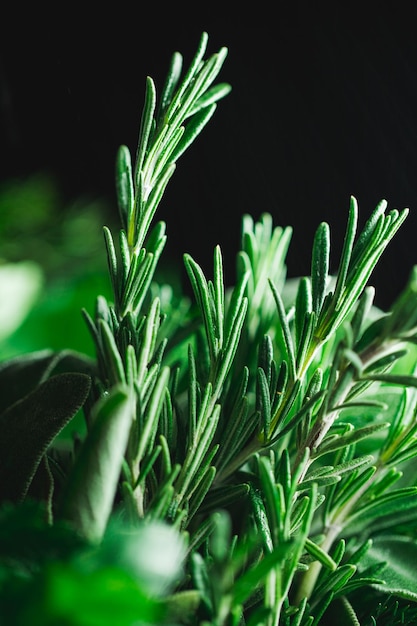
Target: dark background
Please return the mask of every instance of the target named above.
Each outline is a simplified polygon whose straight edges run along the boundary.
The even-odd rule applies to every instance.
[[[83,195],[104,199],[110,212],[107,221],[116,213],[113,176],[116,148],[123,142],[135,151],[146,75],[151,75],[160,89],[173,51],[181,51],[188,66],[203,30],[209,32],[209,54],[226,45],[230,51],[219,80],[230,82],[234,91],[222,102],[208,127],[180,161],[157,216],[167,222],[169,239],[165,255],[180,264],[183,252],[190,252],[210,275],[213,246],[221,244],[229,283],[234,280],[234,258],[239,246],[241,215],[249,212],[256,218],[264,211],[271,212],[277,224],[295,227],[288,259],[289,275],[308,274],[313,233],[321,220],[331,224],[334,266],[340,253],[351,193],[358,198],[361,225],[382,197],[388,200],[390,208],[410,207],[410,216],[382,259],[371,282],[377,287],[377,304],[388,307],[405,282],[417,256],[415,237],[417,230],[417,14],[414,3],[376,3],[374,12],[366,2],[357,10],[319,3],[277,3],[267,10],[260,5],[227,13],[225,5],[191,14],[177,4],[168,11],[161,5],[144,9],[137,3],[114,4],[89,17],[86,12],[60,8],[55,13],[23,12],[3,21],[0,62],[1,182],[43,170],[57,178],[63,195],[70,200]]]

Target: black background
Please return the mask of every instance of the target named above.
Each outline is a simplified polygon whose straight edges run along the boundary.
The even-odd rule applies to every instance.
[[[371,282],[377,287],[377,303],[386,308],[398,293],[417,258],[415,239],[417,227],[417,14],[414,3],[367,4],[356,10],[333,3],[274,3],[227,11],[227,5],[193,8],[170,4],[144,8],[138,3],[118,3],[106,7],[102,4],[95,14],[61,5],[54,12],[24,11],[3,19],[0,62],[1,150],[1,181],[43,170],[55,176],[68,200],[84,194],[105,199],[109,207],[115,207],[113,174],[116,149],[123,142],[135,151],[146,75],[151,75],[160,89],[173,51],[181,51],[188,66],[203,30],[209,33],[208,54],[226,45],[230,51],[219,80],[231,83],[234,91],[221,103],[208,127],[181,160],[165,195],[158,216],[167,222],[169,239],[165,255],[180,263],[183,252],[190,252],[209,275],[213,248],[219,242],[225,258],[227,281],[234,282],[234,256],[238,249],[242,213],[272,212],[276,224],[295,227],[288,259],[289,275],[308,274],[313,233],[320,221],[327,221],[331,226],[334,267],[340,253],[351,193],[358,199],[361,225],[382,197],[387,199],[390,208],[410,207],[410,216],[382,259]]]

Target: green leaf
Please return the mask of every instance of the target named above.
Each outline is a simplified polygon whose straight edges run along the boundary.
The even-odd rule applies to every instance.
[[[385,584],[381,584],[373,585],[377,590],[385,594],[417,602],[417,575],[415,565],[417,561],[417,546],[415,541],[403,536],[389,535],[382,535],[374,538],[372,545],[363,556],[359,564],[361,568],[367,569],[380,563],[386,563],[382,573]]]
[[[314,453],[315,458],[329,452],[333,452],[339,449],[346,448],[351,445],[369,437],[370,437],[380,431],[389,428],[390,424],[386,421],[381,423],[376,423],[360,428],[352,429],[344,435],[331,435],[323,441],[318,450]]]
[[[264,370],[262,368],[258,368],[257,373],[257,410],[259,411],[263,425],[263,429],[265,433],[269,433],[270,428],[271,416],[271,405],[269,389],[268,384]]]
[[[134,405],[128,388],[118,385],[99,401],[94,410],[93,426],[79,452],[60,500],[58,516],[72,523],[81,535],[92,541],[99,541],[103,536],[113,505],[134,413]]]
[[[23,398],[12,405],[0,415],[0,500],[18,501],[24,498],[45,452],[55,437],[74,416],[84,403],[90,390],[90,378],[85,374],[67,373],[54,376],[49,379]]]
[[[203,320],[208,344],[210,352],[211,359],[215,360],[218,352],[218,345],[216,339],[215,321],[213,315],[213,310],[208,285],[201,267],[194,261],[190,255],[184,254],[184,263],[198,304]]]
[[[295,354],[293,342],[287,317],[281,296],[272,281],[269,282],[277,308],[279,319],[279,328],[277,332],[277,339],[279,348],[281,352],[281,359],[286,361],[288,366],[290,379],[292,382],[295,378]]]
[[[63,623],[84,626],[95,624],[102,626],[111,626],[116,623],[121,626],[130,626],[140,618],[142,623],[158,625],[164,618],[165,611],[162,603],[144,592],[136,581],[122,569],[115,567],[104,567],[90,571],[84,571],[79,567],[70,564],[56,563],[52,562],[41,576],[37,586],[37,591],[30,598],[33,602],[23,603],[20,624],[29,623],[35,626]]]
[[[305,548],[310,555],[317,560],[329,570],[334,571],[337,569],[337,563],[332,559],[328,553],[324,551],[321,547],[308,538],[307,537],[305,544]]]
[[[0,363],[0,413],[28,394],[54,374],[66,372],[78,372],[93,375],[94,369],[94,364],[92,360],[85,356],[69,350],[54,352],[50,350],[43,350],[18,356]]]
[[[360,257],[368,250],[370,249],[371,240],[374,235],[379,223],[380,223],[387,207],[387,200],[381,200],[366,222],[366,223],[359,237],[358,238],[354,248],[351,260],[351,267],[353,268],[359,264]]]
[[[178,52],[174,52],[171,58],[171,62],[165,81],[162,91],[157,117],[159,125],[160,123],[161,125],[166,111],[172,100],[172,98],[181,76],[183,61],[182,55]]]
[[[330,592],[335,593],[342,589],[355,573],[357,568],[353,565],[349,564],[345,564],[340,566],[325,577],[317,586],[314,591],[314,596],[318,598]]]
[[[106,246],[109,272],[116,306],[118,305],[119,297],[119,277],[117,257],[114,244],[112,235],[110,229],[104,226],[103,232]]]
[[[216,104],[213,104],[207,108],[204,108],[197,113],[193,113],[193,117],[187,125],[183,134],[180,140],[177,144],[171,155],[172,162],[178,160],[182,155],[194,141],[212,117],[216,109]]]
[[[107,378],[106,383],[111,386],[121,383],[125,383],[126,379],[123,362],[113,334],[109,326],[105,321],[100,319],[98,326],[106,367],[106,372]]]
[[[312,298],[311,279],[308,277],[302,277],[299,281],[297,290],[295,308],[295,319],[297,343],[298,343],[301,336],[305,320],[305,316],[310,314],[313,309]]]
[[[165,400],[165,393],[168,385],[170,369],[165,365],[159,372],[154,384],[146,407],[143,426],[140,436],[136,459],[139,463],[147,450],[148,446],[152,445],[156,434],[157,427],[163,404]]]
[[[341,296],[345,287],[346,279],[349,270],[355,235],[356,234],[358,215],[358,208],[356,199],[351,195],[349,217],[339,267],[337,274],[334,296],[335,301],[337,302]]]
[[[325,295],[327,284],[329,264],[330,242],[330,235],[328,223],[323,222],[318,228],[315,235],[313,246],[311,274],[312,298],[312,307],[314,312],[319,313],[321,309]]]
[[[189,87],[198,71],[202,65],[202,61],[207,48],[208,40],[208,36],[206,32],[203,32],[200,39],[196,53],[183,79],[179,88],[172,99],[166,117],[170,120],[172,115],[181,104],[184,99],[184,94]],[[178,76],[178,67],[177,65],[176,75]]]
[[[191,108],[190,115],[193,115],[202,109],[208,107],[222,98],[229,94],[231,90],[231,86],[226,83],[220,83],[207,90],[201,98],[195,102],[194,106]]]
[[[123,228],[127,230],[129,222],[134,206],[134,193],[130,152],[127,146],[121,145],[118,151],[116,161],[116,187],[118,206]]]
[[[367,456],[358,457],[336,465],[337,466],[326,466],[318,469],[307,474],[307,480],[314,480],[317,478],[329,477],[339,475],[353,471],[353,470],[370,464],[374,461],[374,457],[371,455],[365,455]]]
[[[137,188],[140,184],[139,177],[146,154],[148,151],[148,142],[152,126],[156,103],[156,90],[154,82],[151,77],[147,77],[146,82],[145,97],[145,101],[143,110],[139,135],[139,140],[136,154],[135,171],[135,182]],[[128,242],[131,246],[135,243],[128,234]],[[129,221],[129,234],[133,234],[130,230],[134,225]]]
[[[280,569],[285,561],[291,559],[294,550],[295,542],[293,541],[283,542],[271,552],[267,554],[255,565],[244,573],[235,583],[233,587],[234,604],[242,604],[252,595],[254,591],[259,585],[273,569]]]
[[[396,374],[368,374],[363,376],[363,380],[369,380],[387,383],[387,384],[396,385],[407,387],[417,387],[417,377],[408,375]]]
[[[350,515],[346,527],[349,533],[357,532],[365,528],[379,527],[384,528],[386,524],[386,518],[395,524],[395,518],[399,523],[403,513],[410,512],[415,519],[417,508],[417,487],[413,486],[399,489],[382,495],[358,508]]]
[[[54,353],[50,350],[44,350],[21,356],[15,357],[0,364],[0,411],[4,411],[9,406],[26,395],[36,387],[41,381],[49,370],[51,362],[55,359]]]

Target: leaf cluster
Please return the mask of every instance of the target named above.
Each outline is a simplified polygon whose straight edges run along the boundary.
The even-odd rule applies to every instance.
[[[311,626],[339,624],[411,623],[417,599],[414,569],[417,513],[417,268],[412,269],[408,283],[387,313],[373,306],[374,290],[368,284],[374,267],[407,216],[407,211],[388,210],[386,201],[380,202],[360,231],[358,201],[351,197],[343,246],[335,275],[331,275],[330,228],[320,223],[313,240],[310,275],[288,281],[285,262],[293,231],[274,225],[271,215],[264,213],[257,222],[244,215],[234,285],[226,285],[220,247],[214,248],[212,277],[207,277],[195,258],[184,254],[184,263],[194,297],[192,301],[169,285],[156,281],[156,271],[166,240],[165,224],[153,218],[179,158],[204,128],[230,87],[215,82],[228,52],[225,48],[205,59],[207,35],[203,33],[195,57],[183,75],[181,54],[174,53],[160,100],[152,79],[148,77],[137,152],[133,163],[127,146],[119,148],[116,166],[116,185],[121,226],[119,233],[103,228],[112,298],[98,296],[94,312],[82,311],[94,345],[96,359],[74,352],[39,351],[0,364],[0,498],[4,505],[0,517],[0,603],[17,624],[114,624],[177,624],[207,626]]]

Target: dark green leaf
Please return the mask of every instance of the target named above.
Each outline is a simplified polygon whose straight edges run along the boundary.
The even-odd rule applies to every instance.
[[[50,350],[43,350],[37,352],[13,358],[0,364],[0,413],[33,390],[44,380],[48,377],[52,365],[56,358],[56,354]]]
[[[84,403],[90,390],[90,378],[84,374],[67,373],[54,376],[43,383],[21,400],[16,402],[0,415],[0,430],[1,434],[0,447],[0,498],[4,500],[19,501],[25,496],[42,458],[53,439],[74,416]]]

